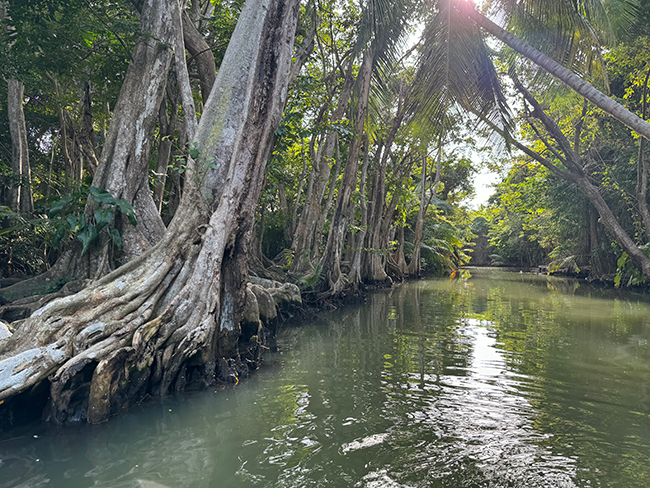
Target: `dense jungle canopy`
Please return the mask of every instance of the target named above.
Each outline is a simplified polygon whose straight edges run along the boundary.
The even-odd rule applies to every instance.
[[[648,208],[648,87],[650,79],[650,4],[645,0],[489,0],[478,6],[467,0],[245,0],[135,0],[129,1],[13,0],[1,2],[0,165],[0,318],[8,322],[9,338],[0,339],[0,402],[31,396],[49,398],[48,415],[56,420],[85,419],[96,423],[149,394],[162,394],[194,384],[234,381],[253,368],[270,324],[244,318],[247,300],[261,310],[263,298],[253,281],[263,279],[297,284],[306,300],[320,303],[354,293],[367,284],[387,284],[428,272],[455,276],[463,264],[540,266],[628,285],[642,285],[650,275],[650,212]],[[479,209],[472,206],[476,174],[486,168],[501,175],[493,196]]]

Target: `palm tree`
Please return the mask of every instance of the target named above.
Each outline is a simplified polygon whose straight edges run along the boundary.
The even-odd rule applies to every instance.
[[[511,74],[516,88],[524,97],[527,103],[533,107],[532,116],[539,120],[557,145],[557,149],[553,148],[547,138],[540,137],[545,145],[565,166],[566,170],[559,168],[551,161],[516,141],[512,141],[516,147],[545,166],[557,176],[578,186],[598,211],[604,225],[636,265],[646,276],[650,276],[650,260],[626,233],[596,187],[584,172],[580,159],[578,146],[580,125],[576,128],[575,141],[573,147],[552,119],[545,114],[542,107],[521,83],[511,66]],[[527,58],[606,112],[643,137],[641,141],[650,137],[650,124],[608,97],[568,69],[499,26],[480,13],[473,7],[464,2],[457,2],[457,8],[465,13],[478,26],[496,37],[514,50]],[[554,9],[551,16],[560,32],[558,39],[562,39],[562,29],[566,27],[564,39],[572,37],[572,33],[587,27],[592,39],[596,39],[595,31],[584,17],[591,12],[602,26],[604,10],[600,1],[569,3],[559,0],[541,5],[536,0],[529,0],[522,14],[530,16],[539,11],[548,12],[549,8]],[[641,196],[638,203],[647,214],[644,188],[646,184],[647,175],[641,167],[638,192]],[[508,6],[516,13],[522,4],[508,0],[502,0],[501,4]],[[628,10],[619,11],[619,19],[625,21]],[[566,52],[566,46],[559,42],[554,44]],[[502,132],[498,127],[491,125],[498,132]],[[563,23],[556,19],[568,19]],[[585,3],[592,7],[587,9]]]
[[[650,141],[650,124],[598,90],[590,84],[562,65],[496,24],[475,9],[473,4],[464,0],[454,0],[455,8],[462,12],[478,26],[498,39],[519,53],[574,90],[583,97],[628,127]]]

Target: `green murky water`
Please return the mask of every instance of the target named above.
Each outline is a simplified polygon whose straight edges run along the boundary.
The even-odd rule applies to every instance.
[[[366,304],[324,315],[317,321],[281,331],[278,341],[280,353],[269,356],[266,368],[231,390],[186,394],[147,405],[102,425],[65,428],[38,426],[0,438],[0,487],[138,487],[143,479],[174,487],[356,487],[379,488],[424,487],[650,487],[650,306],[641,295],[626,295],[573,282],[512,273],[472,270],[473,277],[466,281],[423,281],[370,295]]]

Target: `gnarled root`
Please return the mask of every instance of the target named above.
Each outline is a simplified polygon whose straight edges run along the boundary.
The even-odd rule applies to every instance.
[[[232,320],[240,308],[240,299],[227,293],[236,294],[238,283],[221,288],[223,269],[229,265],[217,257],[223,256],[226,245],[224,238],[212,229],[202,237],[187,230],[169,234],[166,240],[146,254],[76,294],[55,300],[38,310],[22,324],[13,336],[0,342],[0,401],[28,390],[50,377],[49,417],[58,421],[87,418],[90,422],[99,422],[142,399],[148,392],[163,393],[184,387],[188,368],[205,382],[215,381],[215,373],[227,378],[234,373],[232,363],[217,372],[219,354],[240,361],[237,345],[240,329]]]

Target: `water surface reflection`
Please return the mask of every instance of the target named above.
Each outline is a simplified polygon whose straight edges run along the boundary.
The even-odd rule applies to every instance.
[[[280,353],[268,358],[266,369],[232,390],[187,394],[146,406],[103,425],[56,429],[36,425],[0,440],[0,486],[136,487],[140,478],[175,487],[356,487],[379,488],[420,487],[650,487],[650,409],[649,404],[650,309],[641,297],[594,288],[576,282],[477,270],[469,281],[423,281],[370,295],[366,303],[325,315],[314,323],[284,329],[279,337]]]

